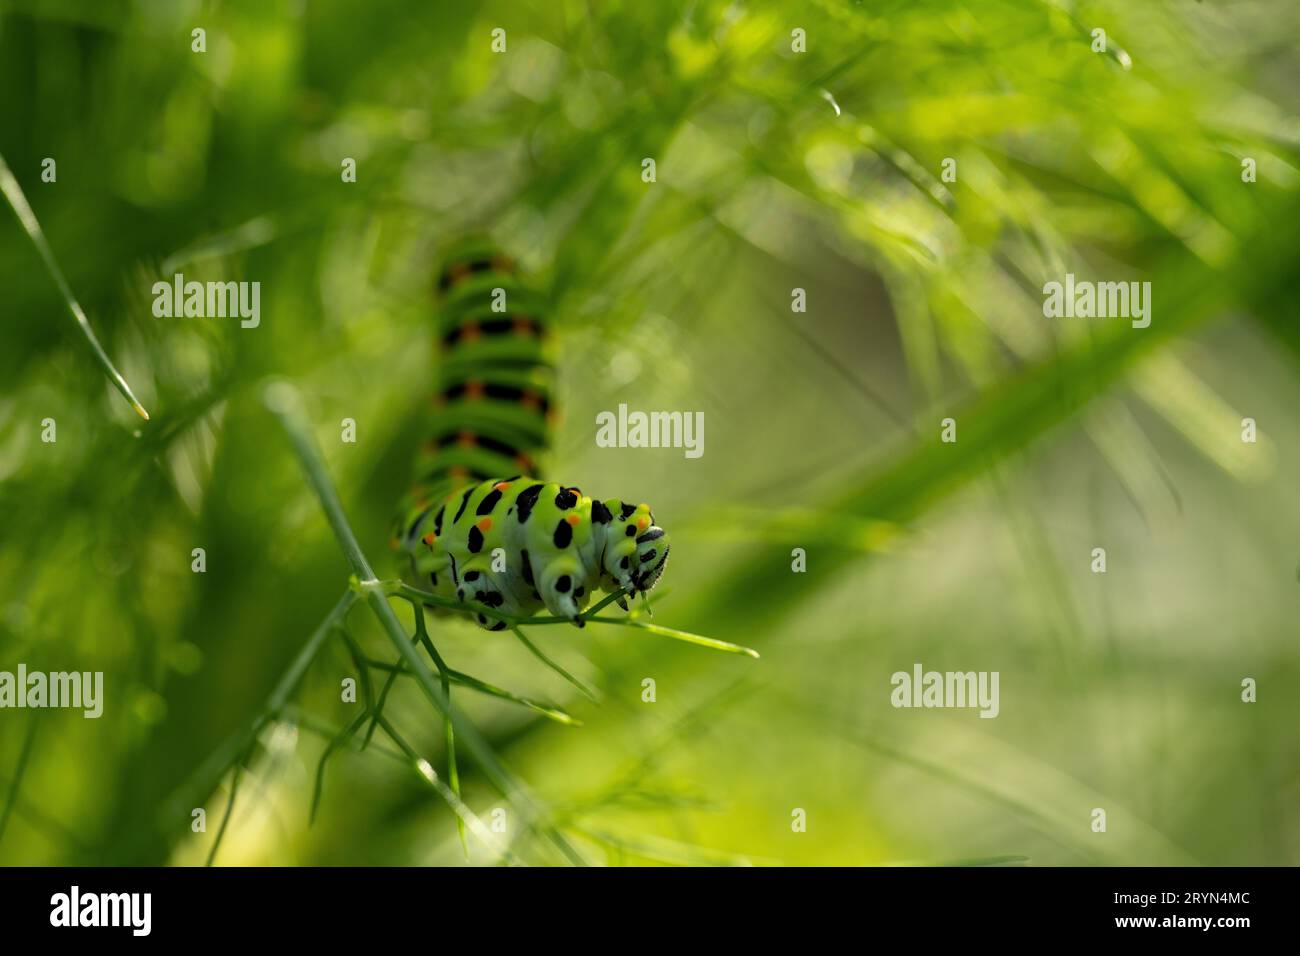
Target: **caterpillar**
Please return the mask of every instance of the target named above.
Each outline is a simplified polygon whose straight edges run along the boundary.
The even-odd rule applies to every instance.
[[[664,573],[670,542],[647,505],[585,496],[579,488],[539,478],[537,460],[548,448],[553,415],[553,366],[548,357],[545,299],[521,277],[515,262],[486,241],[469,240],[447,255],[437,281],[439,373],[427,435],[416,460],[414,485],[401,504],[392,544],[407,555],[414,583],[444,597],[524,618],[545,609],[582,627],[582,613],[597,589],[620,594],[618,602],[626,611],[626,598],[650,591]],[[503,630],[507,623],[480,612],[473,615],[480,627]]]

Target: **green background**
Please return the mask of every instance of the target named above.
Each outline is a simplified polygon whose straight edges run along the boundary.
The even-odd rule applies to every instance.
[[[431,637],[455,669],[567,709],[582,727],[458,688],[452,698],[589,863],[767,863],[1294,864],[1300,860],[1300,583],[1300,311],[1300,137],[1297,4],[1156,2],[630,3],[1,1],[0,148],[105,347],[154,417],[144,424],[108,385],[18,218],[0,209],[0,669],[103,670],[105,714],[0,710],[0,863],[200,863],[208,857],[231,792],[230,747],[347,585],[348,568],[278,422],[260,400],[268,376],[293,381],[359,540],[383,578],[397,573],[385,547],[395,503],[407,486],[433,370],[432,279],[440,246],[484,228],[536,273],[552,298],[563,410],[547,472],[592,494],[649,501],[674,538],[654,623],[756,647],[758,661],[619,627],[534,628],[529,636],[600,695],[593,706],[507,634],[431,617]],[[465,864],[452,813],[385,740],[331,758],[315,823],[309,809],[324,737],[359,713],[338,691],[356,669],[342,640],[329,638],[281,718],[258,733],[216,861],[227,864]],[[891,708],[889,675],[919,662],[928,669],[1000,672],[1001,714]],[[152,316],[150,286],[178,271],[193,279],[261,281],[262,324]],[[618,407],[705,412],[705,454],[596,448],[594,416]],[[1153,283],[1150,329],[1118,319],[1044,319],[1041,286],[1064,277]],[[446,762],[440,717],[405,679],[386,713],[440,774]],[[465,801],[485,821],[505,802],[461,753]],[[507,813],[510,850],[524,863],[565,859]],[[371,613],[355,608],[349,628],[369,654],[393,657]],[[471,835],[471,863],[501,859]],[[357,159],[358,182],[341,183],[341,158]],[[938,442],[943,418],[957,420],[958,442]],[[339,441],[341,419],[356,419],[357,444]],[[190,573],[192,548],[206,549],[207,573]],[[207,809],[207,833],[191,833],[192,808]],[[1241,442],[1242,418],[1257,420],[1258,443]],[[1107,573],[1091,573],[1093,548],[1107,549]],[[57,160],[57,183],[40,182],[43,158]],[[1258,681],[1258,702],[1240,701],[1244,677]],[[808,312],[791,313],[793,288],[807,290]],[[1241,181],[1242,157],[1257,161],[1258,182]],[[1106,29],[1108,53],[1091,51],[1093,28]],[[193,28],[207,30],[207,52],[190,51]],[[57,420],[57,443],[40,441],[44,418]],[[489,49],[495,27],[507,30],[507,53]],[[943,159],[957,160],[957,182],[939,180]]]

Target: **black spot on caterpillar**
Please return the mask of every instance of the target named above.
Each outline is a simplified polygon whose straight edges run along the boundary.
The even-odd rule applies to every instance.
[[[453,519],[453,523],[458,522],[462,516],[465,510],[473,490],[473,486],[466,488],[459,507]]]
[[[539,483],[524,490],[516,499],[516,506],[518,510],[518,520],[520,524],[526,523],[541,491],[544,486]]]
[[[484,516],[491,515],[496,506],[501,499],[503,492],[499,489],[495,488],[485,496],[477,507],[476,512],[477,516]]]

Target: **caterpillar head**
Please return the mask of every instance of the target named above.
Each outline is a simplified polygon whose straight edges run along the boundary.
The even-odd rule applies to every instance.
[[[645,504],[635,506],[615,500],[604,502],[612,517],[606,532],[609,536],[605,551],[605,570],[618,586],[633,596],[638,592],[645,593],[653,588],[663,573],[670,548],[667,532],[655,524],[649,506]]]
[[[633,582],[637,590],[643,593],[649,591],[656,585],[664,570],[670,549],[669,539],[665,530],[652,523],[646,531],[636,537],[638,572],[633,574]]]

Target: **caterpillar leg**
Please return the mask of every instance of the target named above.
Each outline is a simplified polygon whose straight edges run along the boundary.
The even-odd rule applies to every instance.
[[[500,581],[490,568],[490,562],[477,559],[466,564],[460,575],[459,598],[466,603],[475,603],[513,615],[519,615],[513,601],[508,601]],[[497,631],[506,629],[507,623],[479,612],[474,616],[477,623],[488,630]]]
[[[558,555],[537,572],[538,591],[545,606],[553,615],[570,620],[579,627],[586,626],[580,616],[590,599],[584,566],[578,558],[567,555]]]
[[[455,587],[452,573],[450,555],[434,547],[429,543],[415,539],[405,549],[410,561],[408,577],[414,587],[429,590],[441,597],[453,598]]]

